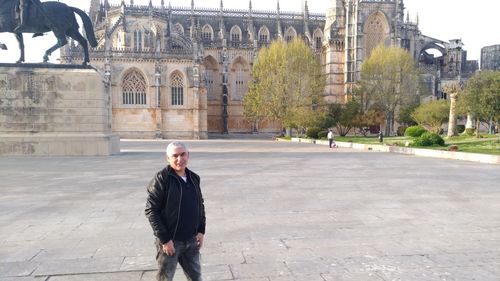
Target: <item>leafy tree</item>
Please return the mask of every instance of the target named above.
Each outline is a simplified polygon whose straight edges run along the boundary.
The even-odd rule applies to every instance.
[[[411,115],[419,105],[419,101],[413,101],[415,102],[410,102],[410,103],[401,107],[398,112],[397,120],[400,124],[408,126],[412,126],[417,124],[416,122]]]
[[[355,101],[350,101],[344,105],[336,103],[330,104],[327,106],[328,108],[326,116],[327,122],[326,127],[335,126],[339,135],[343,136],[347,135],[352,128],[356,126],[359,119],[360,113],[360,104]]]
[[[450,107],[448,101],[444,100],[436,100],[421,104],[411,115],[413,119],[417,121],[417,123],[425,128],[429,131],[434,133],[439,134],[442,124],[447,121],[449,117]]]
[[[372,53],[362,64],[360,84],[360,88],[359,92],[363,93],[359,97],[365,111],[371,105],[378,104],[384,112],[386,119],[386,136],[393,133],[395,115],[398,108],[406,105],[415,99],[417,93],[418,83],[418,72],[413,59],[408,52],[401,48],[397,47],[390,47],[378,46]]]
[[[306,127],[318,121],[325,109],[322,94],[324,90],[326,78],[322,70],[320,62],[310,48],[300,39],[296,39],[291,42],[275,41],[267,48],[260,49],[259,54],[252,70],[253,80],[249,87],[249,91],[244,98],[244,114],[247,119],[256,122],[267,117],[280,121],[284,127]]]
[[[463,111],[470,113],[476,119],[476,127],[478,129],[481,121],[488,122],[486,121],[491,121],[497,124],[500,122],[500,71],[482,71],[477,73],[467,81],[465,88],[459,98],[458,102]],[[476,136],[479,137],[479,130],[476,129]]]

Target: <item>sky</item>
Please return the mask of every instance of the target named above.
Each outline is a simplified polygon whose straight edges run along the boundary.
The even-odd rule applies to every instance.
[[[500,6],[500,0],[476,0],[472,2],[453,0],[404,0],[405,12],[409,12],[411,22],[416,20],[418,14],[421,33],[427,36],[445,41],[453,39],[462,39],[469,60],[480,60],[480,51],[482,47],[500,44],[500,33],[498,29],[500,25],[500,17],[498,13]],[[31,39],[29,35],[25,35],[26,55],[26,62],[41,62],[44,51],[57,42],[52,35]],[[9,51],[0,50],[0,62],[7,63],[13,63],[19,58],[19,52],[14,35],[9,33],[0,33],[0,43],[7,44]],[[280,11],[288,11],[301,12],[304,0],[280,0]],[[309,12],[326,13],[330,1],[324,0],[308,0]],[[252,0],[252,10],[276,10],[276,0]],[[223,0],[224,9],[248,9],[249,0]],[[69,5],[88,11],[90,4],[90,0],[59,0]],[[195,6],[216,8],[220,7],[220,0],[194,0]],[[177,6],[190,7],[191,0],[171,0],[171,6]],[[150,0],[135,0],[134,5],[147,5]],[[60,51],[55,51],[52,55],[50,61],[56,63]],[[107,0],[112,4],[119,4],[122,0]],[[159,6],[162,0],[153,0],[153,5]],[[130,0],[125,0],[125,4],[129,4]],[[164,0],[166,5],[170,0]]]

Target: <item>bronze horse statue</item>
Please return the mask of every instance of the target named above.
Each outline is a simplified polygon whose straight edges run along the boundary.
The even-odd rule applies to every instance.
[[[52,1],[47,2],[42,2],[41,5],[29,5],[29,22],[23,30],[24,33],[34,33],[33,37],[43,35],[43,33],[52,31],[57,39],[57,43],[46,51],[43,57],[43,61],[47,62],[50,55],[56,50],[67,44],[67,37],[71,37],[81,45],[84,51],[84,59],[83,64],[85,65],[90,62],[88,50],[88,42],[92,47],[96,47],[97,43],[91,21],[87,14],[83,11],[77,8],[69,6],[63,3]],[[22,33],[14,31],[18,24],[18,16],[16,12],[18,0],[0,0],[0,32],[7,32],[14,33],[19,44],[20,53],[20,57],[17,64],[25,61],[23,36]],[[79,26],[74,14],[75,12],[81,17],[84,27],[87,40],[79,33]]]

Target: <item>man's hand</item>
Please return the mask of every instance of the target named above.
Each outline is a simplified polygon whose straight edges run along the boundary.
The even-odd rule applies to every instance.
[[[172,240],[171,240],[166,243],[167,244],[162,244],[162,249],[164,253],[168,256],[174,256],[175,254],[175,249],[174,244]]]
[[[197,243],[198,249],[201,249],[203,245],[204,237],[205,236],[201,233],[198,233],[196,236]]]

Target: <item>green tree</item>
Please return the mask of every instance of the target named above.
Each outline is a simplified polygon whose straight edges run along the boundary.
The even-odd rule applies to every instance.
[[[417,121],[417,123],[425,128],[429,131],[433,133],[439,134],[441,129],[442,124],[447,121],[449,117],[450,107],[448,101],[444,100],[437,100],[421,104],[411,115],[413,119]]]
[[[262,48],[253,66],[252,72],[253,80],[249,87],[249,91],[244,98],[244,114],[247,119],[256,123],[264,118],[271,118],[280,121],[284,127],[297,127],[304,128],[312,124],[316,123],[325,110],[322,94],[324,90],[326,78],[319,61],[310,48],[300,39],[296,39],[289,43],[278,41],[273,42],[269,48]]]
[[[467,81],[465,88],[459,98],[459,107],[464,111],[471,114],[476,119],[476,136],[479,137],[479,131],[478,129],[481,121],[486,122],[493,122],[498,125],[500,118],[500,71],[482,71],[477,73]]]
[[[344,136],[348,134],[353,127],[357,126],[357,121],[359,120],[360,110],[360,104],[355,101],[350,101],[344,105],[336,103],[330,104],[328,106],[326,117],[327,122],[325,127],[330,127],[335,126],[339,135]]]
[[[359,82],[361,95],[359,97],[365,111],[371,104],[378,104],[384,112],[386,119],[386,135],[392,135],[394,131],[394,120],[397,109],[415,100],[417,94],[418,84],[418,72],[413,59],[408,52],[401,48],[378,46],[362,65],[361,78]]]

